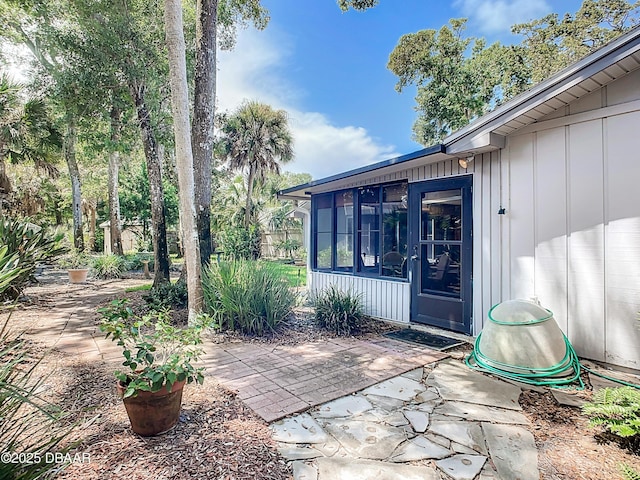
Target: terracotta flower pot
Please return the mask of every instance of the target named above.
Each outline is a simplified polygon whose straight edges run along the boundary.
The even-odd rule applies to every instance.
[[[178,422],[180,413],[182,393],[185,381],[173,383],[171,392],[165,387],[157,392],[148,392],[144,391],[138,392],[136,396],[123,398],[124,404],[134,432],[142,436],[155,436],[166,432],[173,428]],[[119,395],[123,397],[126,387],[117,381],[117,388]]]
[[[89,269],[67,269],[70,283],[75,284],[82,283],[86,283]]]

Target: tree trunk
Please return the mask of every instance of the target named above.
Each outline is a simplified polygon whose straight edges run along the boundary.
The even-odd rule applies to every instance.
[[[157,150],[157,145],[150,121],[150,115],[145,102],[144,91],[145,87],[133,81],[131,85],[131,92],[136,106],[146,160],[151,196],[152,237],[154,252],[154,276],[153,289],[169,281],[169,258],[167,240],[164,198],[162,183],[161,165]]]
[[[245,213],[245,227],[248,229],[250,225],[251,215],[251,200],[253,188],[254,176],[254,171],[252,167],[249,167],[246,202]]]
[[[89,216],[88,222],[89,226],[89,236],[88,240],[89,244],[88,247],[91,252],[96,252],[96,239],[97,217],[96,213],[97,207],[97,199],[94,198],[87,203]]]
[[[110,227],[111,253],[118,255],[123,255],[120,211],[119,196],[118,192],[119,176],[120,155],[117,149],[117,145],[120,140],[120,133],[121,125],[120,121],[121,111],[114,103],[111,110],[111,139],[112,149],[109,155],[108,186],[109,219]]]
[[[168,52],[172,103],[173,121],[175,137],[176,163],[178,177],[180,204],[180,213],[183,229],[183,240],[185,252],[185,264],[187,271],[188,317],[190,324],[194,321],[197,314],[202,311],[203,300],[201,280],[201,264],[195,205],[194,180],[189,114],[189,102],[186,69],[186,49],[183,32],[182,5],[180,0],[165,0],[165,17],[166,41]]]
[[[76,157],[75,147],[77,136],[75,120],[72,114],[67,114],[66,118],[67,122],[67,130],[64,141],[64,155],[68,167],[71,184],[72,196],[73,235],[75,249],[79,251],[84,251],[84,243],[82,225],[82,204],[80,175]]]
[[[212,190],[211,183],[214,135],[215,96],[216,82],[216,32],[218,0],[197,0],[197,7],[195,80],[194,97],[194,116],[192,126],[192,145],[194,169],[195,199],[197,219],[197,225],[200,247],[200,255],[202,266],[208,265],[212,252],[211,229],[211,204]]]

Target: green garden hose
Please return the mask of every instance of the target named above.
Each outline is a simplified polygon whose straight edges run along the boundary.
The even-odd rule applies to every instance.
[[[473,352],[465,358],[465,362],[469,368],[519,382],[539,386],[548,386],[558,388],[568,388],[573,384],[577,384],[576,389],[583,390],[585,386],[581,378],[581,370],[585,370],[592,374],[620,384],[640,389],[640,385],[627,382],[594,371],[581,364],[575,351],[567,337],[563,334],[566,351],[564,358],[553,366],[545,368],[538,368],[526,367],[504,363],[490,358],[483,354],[480,348],[480,342],[482,331],[475,340]],[[548,315],[541,318],[520,322],[506,322],[498,320],[492,314],[497,305],[490,309],[488,316],[490,321],[500,325],[530,325],[547,321],[553,317],[552,311],[547,310]]]

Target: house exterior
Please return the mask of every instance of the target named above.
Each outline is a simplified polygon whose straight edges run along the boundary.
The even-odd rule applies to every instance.
[[[368,313],[374,317],[407,323],[421,323],[471,335],[481,332],[491,306],[511,298],[535,299],[550,311],[581,357],[640,370],[640,118],[640,28],[636,28],[448,137],[442,143],[413,153],[281,191],[280,198],[311,200],[309,268],[311,289],[320,289],[330,284],[363,293]]]

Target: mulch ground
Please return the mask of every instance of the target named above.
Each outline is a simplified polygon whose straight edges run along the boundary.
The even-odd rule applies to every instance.
[[[47,374],[45,396],[71,414],[70,418],[77,424],[68,441],[77,443],[72,451],[77,459],[55,477],[68,480],[103,479],[152,480],[167,479],[292,479],[292,474],[272,443],[267,425],[240,401],[235,395],[208,377],[202,386],[189,385],[185,387],[181,420],[173,430],[158,437],[144,438],[132,433],[122,402],[116,393],[113,366],[102,363],[87,363],[80,358],[53,351],[48,352],[39,368]],[[640,471],[640,458],[587,426],[588,421],[577,408],[559,406],[551,394],[526,391],[521,395],[521,404],[532,425],[532,430],[538,447],[541,478],[571,480],[605,480],[622,478],[618,465],[625,463]],[[234,333],[213,335],[210,340],[218,342],[235,341],[270,342],[291,344],[324,338],[332,335],[315,329],[308,310],[302,309],[277,333],[266,338],[247,338]],[[393,328],[375,321],[362,335],[376,335]],[[28,311],[31,319],[40,305],[36,298],[32,298]],[[36,356],[45,351],[43,346],[32,342],[31,347]],[[50,302],[41,302],[43,316],[51,307]],[[140,293],[129,294],[135,305],[139,303]],[[19,309],[12,318],[12,322],[20,323]],[[465,348],[457,348],[454,355],[462,355]],[[591,394],[588,390],[580,394],[588,399]]]

